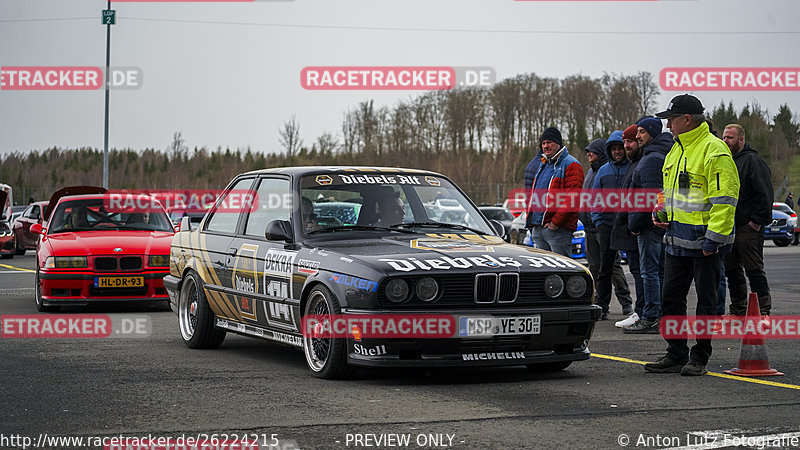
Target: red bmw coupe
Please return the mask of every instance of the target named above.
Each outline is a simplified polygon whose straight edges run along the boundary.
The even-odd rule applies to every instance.
[[[37,250],[37,268],[35,286],[36,308],[40,311],[53,311],[64,305],[86,305],[94,301],[169,300],[161,278],[169,273],[169,255],[174,229],[165,211],[155,199],[145,196],[134,196],[132,204],[138,207],[115,204],[115,199],[101,188],[80,187],[80,189],[66,188],[54,194],[45,213],[45,223],[31,225],[31,231],[42,235]],[[96,193],[73,195],[79,192],[91,192],[93,189]]]

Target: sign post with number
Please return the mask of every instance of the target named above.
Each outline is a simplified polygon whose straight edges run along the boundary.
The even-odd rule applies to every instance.
[[[102,11],[102,23],[107,27],[106,40],[106,53],[105,88],[104,128],[104,147],[103,170],[103,187],[108,189],[109,157],[108,145],[109,141],[109,87],[108,78],[110,71],[110,52],[111,26],[115,24],[115,10],[111,10],[111,0],[107,0],[107,9]]]
[[[102,13],[102,23],[105,25],[115,25],[115,10],[103,10]]]

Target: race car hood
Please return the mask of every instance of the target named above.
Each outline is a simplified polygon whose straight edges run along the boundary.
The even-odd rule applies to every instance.
[[[430,235],[394,236],[362,241],[344,240],[319,243],[318,249],[338,254],[339,258],[324,258],[322,264],[326,269],[348,273],[348,260],[363,262],[368,267],[381,268],[384,272],[423,273],[445,273],[455,270],[482,271],[491,270],[513,271],[535,270],[562,271],[587,271],[584,267],[570,258],[533,248],[505,243],[502,239],[494,237],[483,237],[476,235]]]
[[[57,256],[94,255],[154,255],[158,254],[165,255],[170,254],[170,245],[173,236],[172,232],[156,231],[108,230],[106,231],[76,232],[59,233],[46,236],[42,242],[49,246],[53,255]],[[113,251],[118,248],[122,250]]]

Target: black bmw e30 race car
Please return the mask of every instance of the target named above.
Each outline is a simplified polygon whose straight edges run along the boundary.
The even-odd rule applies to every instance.
[[[488,221],[462,191],[444,176],[430,171],[365,167],[297,167],[259,170],[236,176],[196,229],[185,217],[171,244],[170,274],[164,278],[172,309],[178,314],[181,336],[190,348],[218,348],[228,332],[269,339],[302,348],[313,375],[323,378],[341,378],[350,375],[358,365],[395,367],[517,365],[556,371],[591,356],[587,345],[602,309],[593,304],[593,281],[587,269],[569,258],[532,248],[505,243],[500,237],[502,225]],[[445,211],[437,209],[444,199],[453,200]]]

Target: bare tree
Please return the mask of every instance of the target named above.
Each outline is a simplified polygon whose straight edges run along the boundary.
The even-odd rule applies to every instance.
[[[639,116],[650,115],[655,109],[655,104],[656,98],[660,93],[658,85],[653,79],[652,74],[646,71],[640,71],[631,78],[638,93],[640,99],[639,106]]]
[[[179,130],[173,134],[173,139],[171,143],[168,148],[168,153],[173,161],[181,162],[186,155],[188,149],[185,144],[185,139],[182,138],[182,134]]]
[[[336,136],[329,132],[325,132],[317,138],[317,146],[321,155],[330,155],[334,154],[339,147],[339,142]]]
[[[601,89],[598,82],[582,75],[574,75],[564,79],[561,84],[561,93],[564,106],[564,115],[568,125],[569,142],[582,149],[589,143],[589,133],[590,117],[594,118],[601,93]]]
[[[349,110],[343,114],[342,126],[343,142],[344,151],[349,155],[352,155],[355,149],[356,139],[358,134],[356,112]]]
[[[279,129],[280,137],[280,143],[286,151],[287,157],[290,158],[295,155],[302,145],[302,140],[299,133],[300,126],[296,119],[295,115],[293,115],[289,121],[285,121],[282,129]]]
[[[489,95],[489,102],[493,113],[492,118],[492,126],[497,143],[496,152],[502,151],[513,146],[515,135],[515,123],[518,116],[520,105],[520,85],[518,79],[506,79],[492,86]]]

